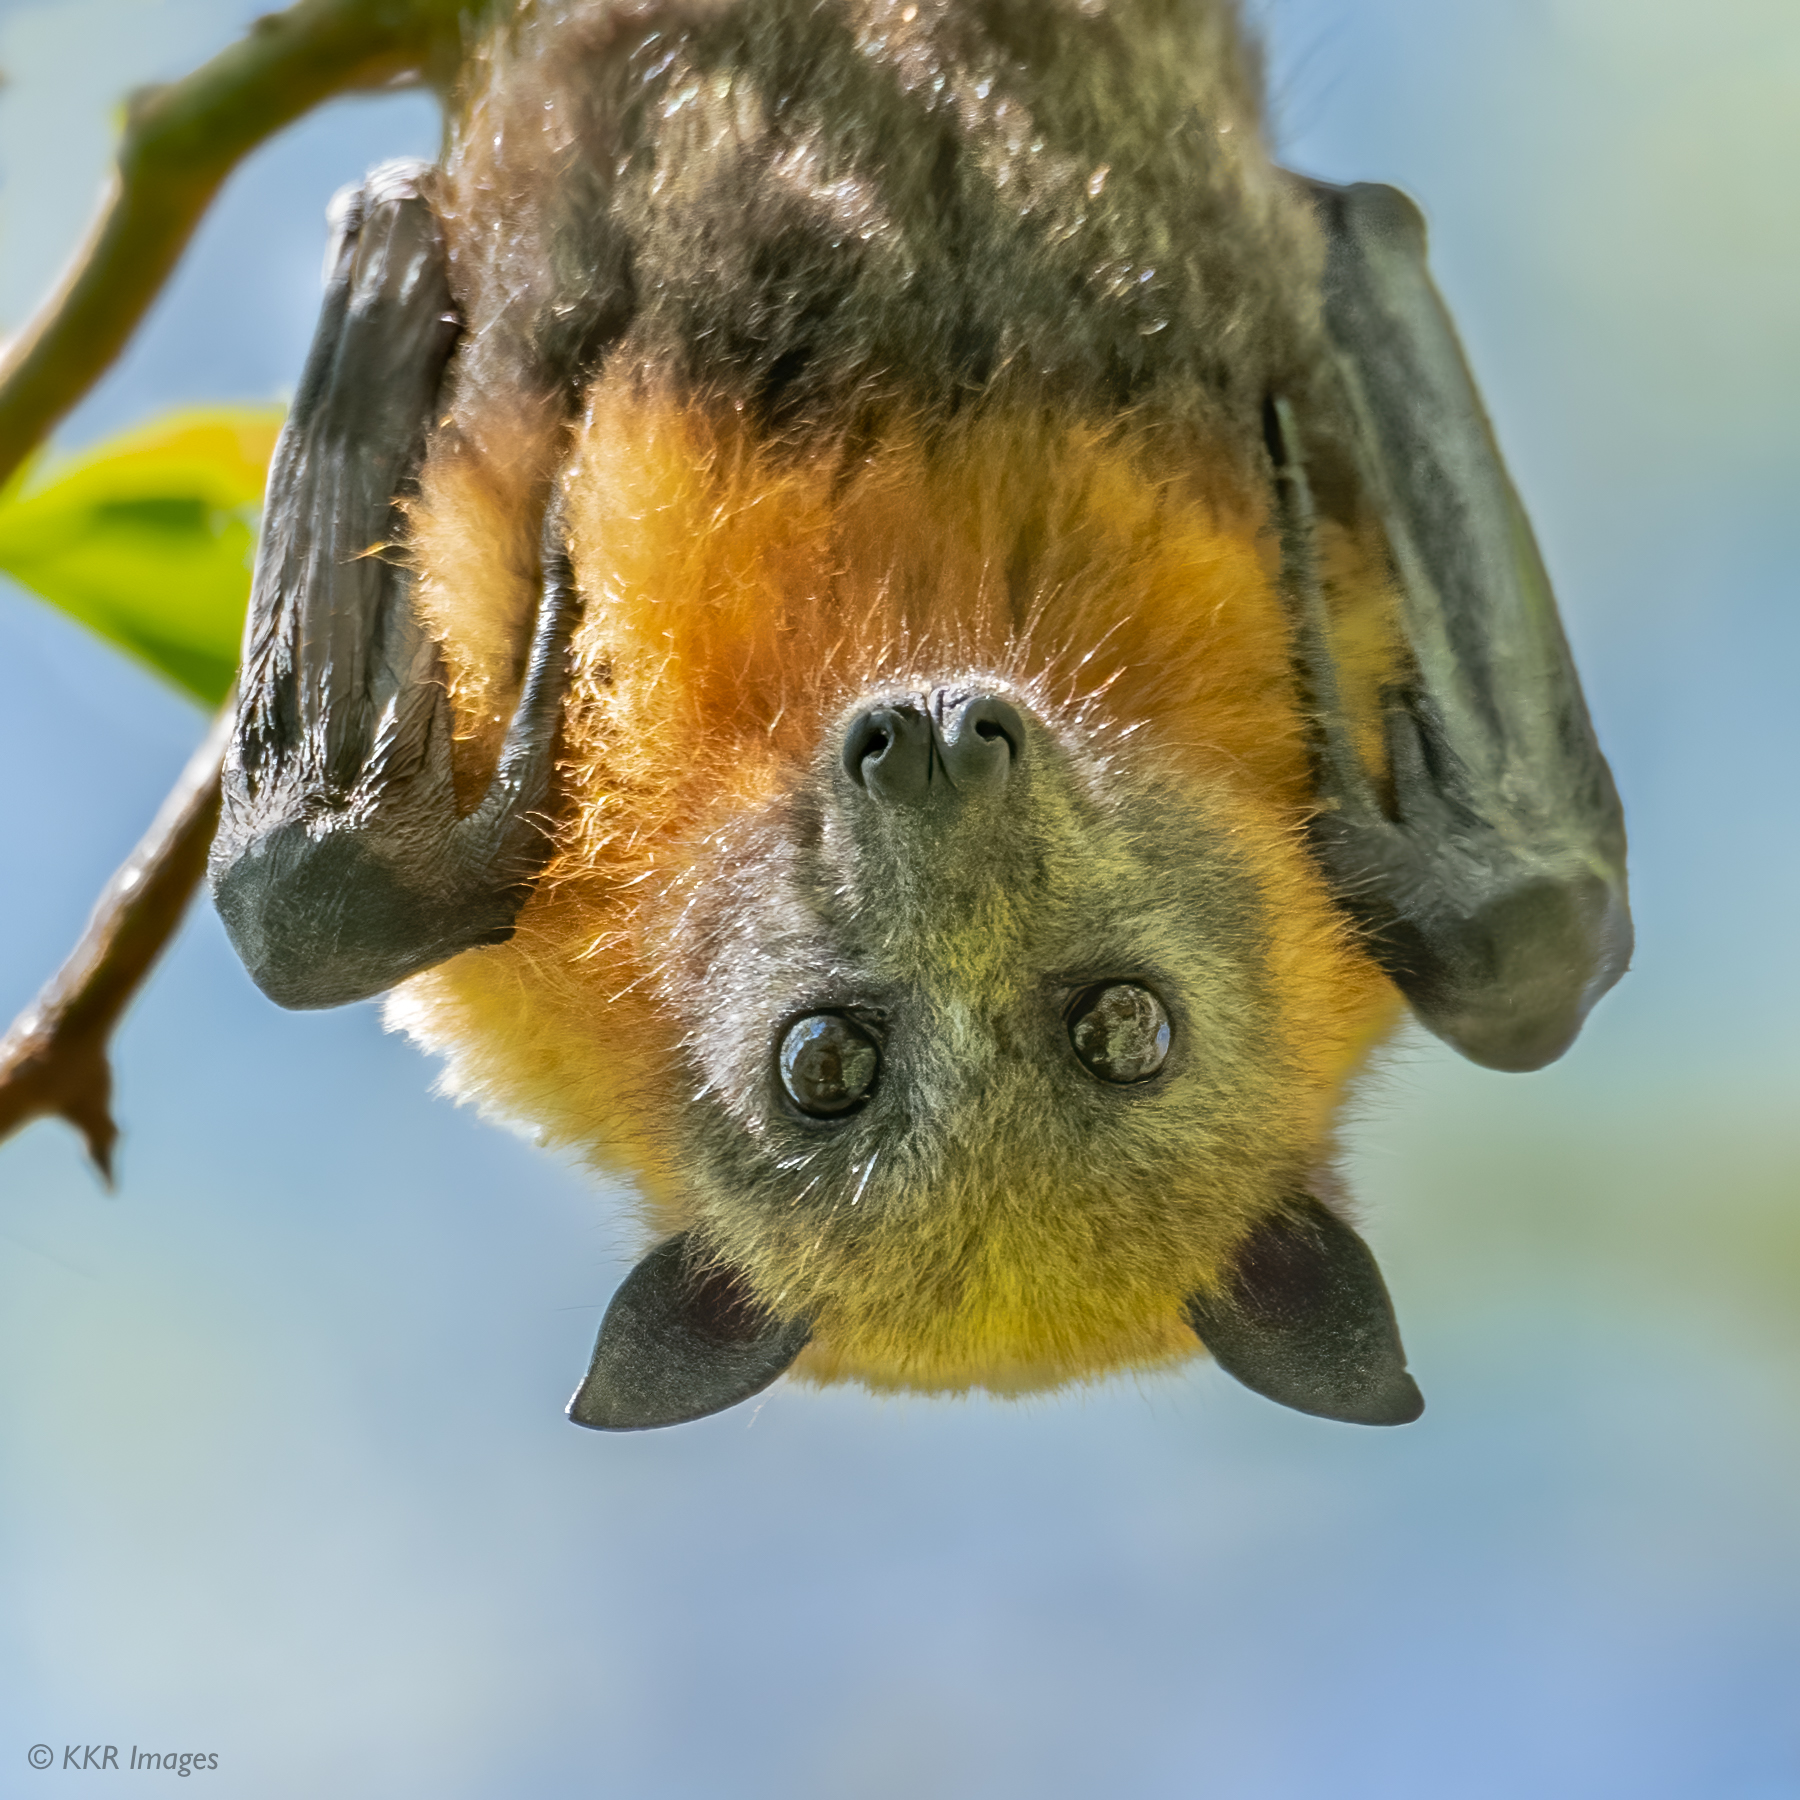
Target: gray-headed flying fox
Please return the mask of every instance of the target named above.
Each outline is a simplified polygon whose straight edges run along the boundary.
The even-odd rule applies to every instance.
[[[1622,820],[1533,542],[1427,270],[1419,215],[1392,189],[1310,183],[1270,164],[1251,57],[1225,0],[547,0],[518,9],[472,66],[442,168],[386,167],[342,203],[323,317],[272,475],[212,882],[232,938],[261,987],[287,1006],[328,1006],[393,989],[389,1014],[447,1061],[452,1088],[635,1181],[654,1246],[613,1298],[573,1418],[628,1429],[703,1417],[795,1373],[886,1388],[1021,1391],[1210,1352],[1235,1377],[1284,1404],[1345,1421],[1403,1423],[1421,1409],[1375,1261],[1342,1216],[1332,1134],[1348,1088],[1405,1008],[1478,1063],[1525,1070],[1557,1057],[1629,957]]]

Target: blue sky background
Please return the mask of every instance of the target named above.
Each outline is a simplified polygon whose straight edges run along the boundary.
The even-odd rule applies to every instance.
[[[1781,0],[1265,0],[1283,154],[1299,168],[1405,185],[1431,216],[1436,265],[1543,541],[1632,827],[1639,964],[1562,1065],[1528,1078],[1469,1069],[1421,1036],[1400,1054],[1358,1128],[1354,1176],[1431,1408],[1415,1428],[1371,1433],[1282,1413],[1207,1370],[1022,1404],[909,1402],[793,1391],[677,1432],[602,1439],[560,1418],[632,1245],[621,1198],[430,1095],[431,1068],[363,1008],[285,1016],[252,990],[209,913],[198,912],[119,1038],[122,1193],[102,1197],[66,1130],[41,1124],[0,1150],[0,1795],[50,1792],[78,1778],[26,1766],[34,1742],[217,1752],[208,1788],[238,1800],[478,1800],[497,1795],[759,1800],[1800,1800],[1800,961],[1796,949],[1799,622],[1792,577],[1800,357],[1800,13]],[[0,1010],[9,1017],[52,969],[203,728],[194,709],[12,587],[0,583]],[[233,182],[135,346],[62,434],[76,445],[178,401],[282,395],[311,334],[327,196],[380,158],[434,149],[430,102],[404,95],[336,104],[268,146]],[[0,0],[0,328],[16,327],[69,251],[92,203],[120,94],[191,67],[249,20],[238,0]]]

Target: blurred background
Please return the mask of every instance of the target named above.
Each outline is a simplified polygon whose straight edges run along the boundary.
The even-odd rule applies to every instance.
[[[29,1795],[76,1779],[26,1766],[33,1743],[217,1753],[208,1788],[243,1800],[732,1795],[735,1800],[1196,1800],[1800,1800],[1800,958],[1796,945],[1799,618],[1793,594],[1800,236],[1800,12],[1786,0],[1264,0],[1280,151],[1307,172],[1400,183],[1430,215],[1436,266],[1543,542],[1632,828],[1638,964],[1560,1066],[1525,1078],[1476,1071],[1420,1036],[1405,1042],[1363,1111],[1352,1172],[1431,1410],[1393,1434],[1325,1424],[1261,1403],[1209,1368],[1021,1404],[909,1402],[789,1390],[687,1429],[612,1440],[560,1417],[632,1244],[621,1197],[430,1095],[432,1070],[368,1008],[284,1016],[251,989],[210,911],[198,910],[118,1040],[121,1191],[102,1195],[68,1129],[40,1123],[0,1153],[0,1793]],[[203,730],[197,709],[15,587],[0,587],[0,1024],[53,969]],[[235,177],[139,339],[60,436],[74,447],[180,401],[284,396],[312,331],[328,195],[381,158],[435,151],[430,99],[400,94],[334,104],[273,142]],[[186,71],[248,24],[245,0],[0,0],[0,330],[19,326],[74,244],[92,206],[124,92]]]

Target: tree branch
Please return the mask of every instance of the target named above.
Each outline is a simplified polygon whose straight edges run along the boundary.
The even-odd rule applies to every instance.
[[[98,217],[62,281],[19,335],[0,350],[0,487],[109,366],[156,297],[220,185],[248,152],[329,96],[390,86],[412,74],[447,88],[460,62],[463,37],[495,0],[300,0],[285,11],[258,19],[246,36],[186,78],[132,96],[114,171]],[[77,1127],[109,1188],[117,1129],[110,1112],[109,1036],[178,925],[202,877],[219,810],[219,771],[233,707],[229,703],[143,838],[103,892],[80,942],[57,974],[0,1040],[0,1140],[35,1117],[59,1115]]]
[[[0,1141],[37,1116],[61,1116],[79,1130],[105,1183],[112,1186],[112,1151],[119,1133],[110,1113],[111,1076],[106,1047],[112,1031],[180,922],[204,872],[220,804],[220,768],[236,704],[229,700],[200,748],[194,754],[145,835],[102,892],[84,934],[61,968],[0,1041]]]
[[[323,100],[341,92],[380,88],[412,74],[447,84],[459,55],[463,20],[484,8],[484,0],[301,0],[285,11],[259,19],[246,36],[176,83],[140,91],[130,100],[117,163],[98,217],[65,276],[28,325],[0,353],[0,485],[116,357],[165,281],[220,185],[249,151]]]

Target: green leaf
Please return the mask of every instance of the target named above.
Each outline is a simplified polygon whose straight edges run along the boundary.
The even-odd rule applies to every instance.
[[[282,413],[275,407],[233,407],[177,412],[74,456],[31,463],[0,496],[0,570],[209,705],[222,701],[235,675],[254,550],[257,514]]]

